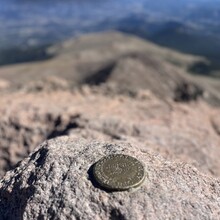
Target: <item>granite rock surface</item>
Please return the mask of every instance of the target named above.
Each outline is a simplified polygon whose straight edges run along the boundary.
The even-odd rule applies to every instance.
[[[123,141],[109,142],[87,141],[89,140],[72,138],[64,136],[45,142],[38,146],[32,154],[20,163],[16,169],[7,173],[0,183],[0,218],[3,219],[135,219],[218,219],[220,212],[220,181],[199,172],[195,167],[182,163],[171,162],[162,158],[143,149],[138,145],[134,145]],[[117,192],[109,192],[102,189],[95,183],[91,170],[92,165],[103,156],[116,153],[121,153],[133,156],[140,160],[144,164],[147,174],[145,181],[140,187],[129,191]]]
[[[220,109],[212,106],[220,104],[219,81],[208,78],[189,75],[188,68],[203,58],[185,55],[153,45],[140,39],[116,33],[105,33],[86,36],[47,49],[55,57],[48,61],[1,67],[0,74],[0,219],[130,219],[219,219],[220,187],[219,183],[220,171]],[[104,155],[119,153],[132,155],[144,163],[147,174],[146,180],[140,188],[123,192],[108,192],[98,187],[91,175],[91,166]]]
[[[192,164],[205,173],[218,177],[220,176],[220,154],[219,147],[220,143],[219,126],[219,110],[211,107],[202,101],[187,103],[188,104],[171,101],[163,101],[155,97],[150,91],[144,90],[140,90],[136,93],[120,94],[118,90],[108,86],[94,87],[85,86],[81,90],[69,91],[60,90],[51,92],[37,92],[29,93],[23,92],[6,95],[1,99],[0,112],[2,116],[0,120],[0,148],[1,152],[0,157],[1,177],[6,171],[15,167],[17,163],[33,151],[36,146],[45,140],[60,136],[66,135],[85,138],[92,140],[125,140],[129,142],[135,142],[147,149],[162,155],[165,158]]]

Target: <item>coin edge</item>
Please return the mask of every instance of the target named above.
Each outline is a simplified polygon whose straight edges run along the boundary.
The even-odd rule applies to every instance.
[[[139,187],[144,181],[146,177],[146,173],[144,164],[140,161],[134,157],[130,156],[131,155],[119,154],[110,154],[112,155],[108,155],[103,157],[96,162],[93,166],[93,170],[92,172],[96,182],[102,187],[109,190],[123,191],[128,190],[130,189]],[[128,157],[130,157],[136,160],[142,165],[143,171],[143,177],[138,183],[125,187],[127,186],[123,187],[112,187],[109,185],[102,182],[98,176],[97,177],[95,170],[96,172],[97,164],[111,156],[115,156],[117,155],[122,155]]]

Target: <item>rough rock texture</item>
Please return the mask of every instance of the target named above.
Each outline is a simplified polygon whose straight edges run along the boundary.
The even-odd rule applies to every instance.
[[[211,119],[212,125],[217,134],[220,136],[220,115],[218,114],[214,114],[216,115],[213,115]]]
[[[182,163],[175,163],[167,161],[158,156],[152,154],[138,145],[131,145],[125,142],[106,143],[66,137],[61,137],[43,143],[27,158],[21,162],[15,170],[8,172],[0,183],[0,219],[114,219],[132,219],[130,220],[142,219],[218,219],[220,215],[220,181],[202,174],[195,168]],[[91,167],[97,160],[106,155],[116,153],[121,153],[133,156],[140,160],[144,165],[147,172],[147,176],[141,187],[129,191],[121,192],[107,192],[99,188],[95,182],[91,173]]]
[[[50,53],[57,55],[54,59],[42,62],[17,65],[0,68],[0,179],[0,219],[142,219],[220,219],[220,186],[219,182],[220,172],[220,110],[208,105],[206,101],[219,104],[219,82],[199,77],[193,77],[186,73],[187,67],[202,58],[189,57],[152,45],[141,40],[116,33],[93,35],[64,43],[57,47],[50,48]],[[128,192],[106,192],[97,187],[90,174],[91,165],[103,156],[112,153],[125,153],[136,157],[144,163],[148,174],[145,182],[139,189]],[[46,140],[50,140],[45,142],[37,148],[35,147]]]
[[[183,161],[192,164],[204,172],[216,176],[220,176],[220,150],[219,152],[220,138],[219,131],[217,126],[218,120],[219,110],[212,108],[201,102],[194,102],[186,104],[173,102],[165,102],[158,99],[148,91],[144,90],[131,94],[122,94],[113,87],[106,87],[104,86],[91,88],[86,86],[81,89],[72,92],[68,91],[41,92],[28,94],[24,92],[5,95],[0,102],[0,112],[2,117],[0,119],[0,158],[1,176],[6,171],[14,167],[16,163],[25,157],[39,144],[46,139],[50,139],[62,135],[69,135],[100,140],[126,140],[129,142],[134,142],[162,155],[168,159]]]

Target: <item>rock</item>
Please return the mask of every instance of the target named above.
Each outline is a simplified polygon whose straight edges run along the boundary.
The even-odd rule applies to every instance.
[[[220,118],[219,114],[216,114],[211,116],[211,121],[213,128],[218,135],[220,135]]]
[[[57,57],[42,62],[0,67],[0,77],[7,84],[0,85],[0,179],[0,219],[143,219],[218,219],[220,207],[220,191],[219,182],[220,172],[220,128],[219,109],[209,106],[207,102],[220,103],[219,82],[186,74],[188,66],[202,59],[183,55],[160,48],[136,38],[115,33],[88,36],[61,44],[58,54],[56,46],[49,51]],[[134,156],[144,163],[147,173],[146,180],[140,188],[124,192],[107,192],[97,186],[91,174],[91,167],[100,157],[114,153],[122,153]]]
[[[22,87],[22,91],[23,90],[26,92],[37,92],[41,91],[52,92],[58,90],[68,90],[69,88],[69,83],[65,80],[62,78],[57,77],[53,76],[49,77],[47,77],[38,81],[32,81],[26,85]]]
[[[194,101],[204,96],[204,91],[198,86],[189,82],[182,82],[181,84],[177,86],[175,92],[175,96],[174,100],[180,102],[188,102],[194,100]]]
[[[15,167],[17,163],[28,155],[39,144],[46,139],[50,139],[58,136],[67,135],[77,137],[82,137],[92,141],[94,139],[103,141],[122,140],[133,143],[153,152],[160,154],[168,160],[182,161],[191,164],[204,173],[218,177],[220,176],[220,153],[219,149],[220,137],[215,128],[211,119],[215,115],[219,115],[219,110],[211,108],[201,101],[187,104],[177,103],[172,101],[166,102],[155,97],[150,91],[142,90],[131,93],[122,93],[114,87],[102,85],[98,87],[90,87],[86,86],[79,90],[71,91],[64,91],[58,90],[53,92],[41,91],[37,93],[26,93],[8,94],[2,97],[0,101],[0,112],[2,117],[0,119],[0,176],[3,176],[5,172]]]
[[[43,108],[37,106],[27,102],[24,105],[24,102],[15,106],[8,110],[11,111],[9,117],[3,117],[1,121],[0,128],[0,138],[1,142],[0,147],[1,154],[0,155],[0,163],[1,167],[0,172],[0,176],[4,174],[5,171],[11,169],[21,160],[25,157],[43,140],[52,138],[56,136],[68,134],[68,130],[75,128],[76,125],[75,120],[79,115],[67,115],[66,117],[61,115],[61,112],[56,112],[56,107],[48,109],[46,104]]]
[[[170,162],[141,148],[137,145],[132,145],[123,141],[117,142],[106,142],[88,141],[84,139],[78,139],[67,137],[60,137],[60,138],[49,140],[38,146],[34,152],[20,163],[17,168],[7,173],[4,178],[0,181],[0,219],[114,219],[189,219],[218,219],[220,212],[220,181],[201,173],[195,168],[189,165],[182,163]],[[139,188],[128,191],[120,192],[109,192],[102,189],[95,183],[91,171],[93,164],[103,156],[116,153],[121,153],[133,156],[138,159],[144,164],[147,174],[145,181]]]
[[[10,82],[6,80],[2,79],[0,79],[0,91],[3,90],[9,89],[10,85]]]

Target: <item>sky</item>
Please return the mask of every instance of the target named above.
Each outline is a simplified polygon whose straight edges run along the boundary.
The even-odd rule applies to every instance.
[[[103,23],[103,31],[105,22],[114,22],[127,17],[138,16],[142,19],[148,19],[152,21],[175,20],[182,21],[196,25],[210,24],[218,29],[220,17],[220,0],[134,0],[62,0],[0,0],[0,48],[9,45],[36,45],[42,42],[54,42],[95,30],[95,28],[99,23]]]

